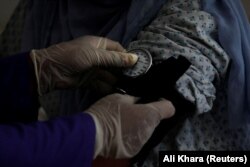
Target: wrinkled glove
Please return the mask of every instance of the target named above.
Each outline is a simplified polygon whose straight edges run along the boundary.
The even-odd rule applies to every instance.
[[[130,158],[136,155],[151,136],[155,128],[160,122],[163,119],[168,118],[174,115],[175,109],[171,102],[166,100],[145,104],[135,104],[139,99],[128,95],[114,94],[105,97],[100,100],[90,107],[86,112],[92,116],[94,120],[96,127],[96,137],[95,154],[94,158],[98,156],[117,158]]]
[[[106,38],[97,37],[93,36],[86,36],[68,42],[64,42],[59,44],[54,45],[48,48],[39,50],[32,50],[30,55],[34,64],[36,76],[37,77],[38,89],[39,94],[42,95],[54,89],[63,88],[67,88],[76,86],[80,81],[80,77],[83,72],[94,66],[100,66],[105,67],[109,66],[120,67],[127,67],[131,66],[135,64],[138,58],[136,55],[125,53],[125,49],[118,43],[113,41]]]

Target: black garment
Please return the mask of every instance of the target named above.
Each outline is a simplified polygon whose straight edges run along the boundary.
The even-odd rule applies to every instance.
[[[140,97],[143,99],[138,103],[145,103],[159,100],[159,98],[164,98],[170,100],[174,106],[176,110],[175,114],[172,118],[162,121],[155,130],[153,134],[149,140],[144,146],[142,150],[133,158],[132,163],[136,163],[139,167],[142,164],[146,157],[152,149],[154,147],[159,144],[168,131],[175,126],[179,122],[185,119],[190,114],[194,113],[195,107],[192,103],[188,101],[177,92],[175,88],[175,84],[177,80],[181,77],[190,66],[190,62],[181,55],[178,59],[170,58],[157,65],[154,65],[146,74],[141,76],[137,78],[131,78],[125,77],[120,80],[117,87],[127,92],[128,94]]]
[[[38,101],[38,96],[37,92],[36,81],[33,65],[28,53],[17,54],[17,55],[4,58],[1,59],[0,64],[0,76],[1,80],[0,85],[1,90],[0,95],[0,123],[24,122],[29,122],[37,120],[38,112],[37,112],[39,104]]]

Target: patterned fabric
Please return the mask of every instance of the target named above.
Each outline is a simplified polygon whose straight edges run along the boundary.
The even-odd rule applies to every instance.
[[[215,98],[216,89],[213,82],[225,77],[226,71],[229,63],[229,59],[227,55],[219,45],[212,38],[213,33],[216,33],[216,23],[211,15],[200,10],[198,0],[189,1],[185,3],[182,1],[175,1],[168,1],[159,13],[158,17],[147,27],[142,31],[139,34],[136,41],[132,42],[129,47],[130,49],[135,48],[144,48],[149,50],[152,54],[155,63],[159,63],[163,60],[173,56],[175,57],[182,56],[189,60],[192,64],[185,74],[177,81],[176,88],[186,99],[196,104],[196,113],[202,113],[210,111],[213,105]]]
[[[176,89],[188,100],[196,104],[196,115],[189,117],[183,122],[179,123],[167,134],[162,142],[156,147],[152,151],[142,166],[158,166],[158,155],[160,150],[241,150],[250,150],[250,124],[243,127],[231,129],[229,125],[226,104],[227,95],[224,81],[229,62],[229,58],[217,42],[213,40],[217,32],[216,23],[213,17],[208,13],[201,11],[199,0],[186,1],[180,0],[169,0],[160,11],[156,19],[139,34],[136,41],[132,42],[129,46],[130,49],[135,48],[144,48],[149,50],[153,57],[155,63],[159,63],[163,60],[172,57],[183,56],[189,60],[192,64],[188,71],[179,79],[176,85]],[[141,166],[137,164],[133,166]]]
[[[177,150],[182,151],[237,151],[242,150],[246,151],[250,150],[250,125],[246,125],[242,127],[233,129],[229,128],[228,117],[225,115],[227,114],[225,90],[223,88],[218,90],[217,98],[215,101],[214,106],[211,112],[188,118],[182,123],[180,123],[166,135],[164,139],[158,146],[153,149],[145,161],[142,166],[147,167],[153,167],[158,166],[158,159],[159,151]]]

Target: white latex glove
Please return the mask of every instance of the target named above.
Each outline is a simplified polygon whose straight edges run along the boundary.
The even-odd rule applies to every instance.
[[[115,42],[106,38],[91,36],[86,36],[68,42],[64,42],[59,44],[54,45],[48,48],[39,50],[32,50],[30,55],[34,64],[37,79],[38,87],[38,91],[40,95],[42,95],[56,88],[66,88],[76,86],[82,73],[83,72],[94,66],[100,66],[105,67],[109,66],[122,67],[127,67],[131,66],[135,64],[138,58],[136,55],[125,53],[125,49],[117,42]]]
[[[96,127],[96,139],[95,154],[94,158],[98,156],[117,158],[130,158],[136,155],[151,136],[155,128],[160,122],[163,119],[168,118],[174,115],[175,109],[171,102],[166,100],[145,104],[134,104],[139,99],[128,95],[115,94],[104,97],[88,109],[87,112],[93,117]]]

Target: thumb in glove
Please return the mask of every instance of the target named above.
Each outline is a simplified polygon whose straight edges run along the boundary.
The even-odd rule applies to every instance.
[[[159,101],[146,104],[135,104],[138,98],[128,95],[114,94],[105,97],[90,107],[87,111],[93,118],[96,126],[96,138],[95,157],[99,155],[99,156],[116,158],[130,158],[137,154],[150,137],[152,134],[155,128],[160,122],[163,118],[164,119],[168,118],[174,115],[175,110],[171,102],[166,100]]]

